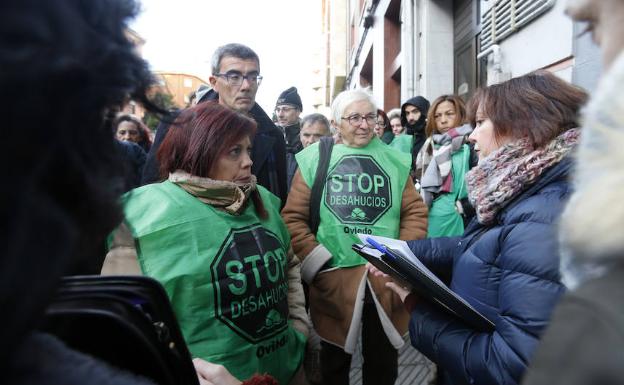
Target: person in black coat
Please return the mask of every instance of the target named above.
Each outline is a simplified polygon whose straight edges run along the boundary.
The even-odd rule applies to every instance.
[[[258,183],[266,188],[281,199],[283,206],[287,196],[286,145],[283,135],[265,112],[255,101],[256,92],[261,82],[259,59],[256,53],[244,45],[231,43],[218,48],[212,56],[212,75],[209,79],[213,89],[204,95],[199,103],[210,100],[216,100],[221,104],[238,111],[249,115],[257,122],[257,131],[253,141],[252,156],[252,172],[256,177]],[[153,183],[167,176],[160,175],[157,156],[157,151],[169,128],[169,122],[175,120],[176,112],[173,117],[169,117],[158,126],[154,143],[148,154],[141,184]]]
[[[417,155],[427,138],[425,131],[427,116],[430,105],[430,102],[422,96],[416,96],[403,103],[401,107],[401,122],[406,131],[404,132],[409,135],[413,135],[413,143],[412,154],[414,161]]]
[[[142,172],[146,161],[146,153],[139,145],[133,142],[117,140],[117,147],[120,156],[123,162],[123,168],[124,174],[122,192],[126,192],[140,186]]]

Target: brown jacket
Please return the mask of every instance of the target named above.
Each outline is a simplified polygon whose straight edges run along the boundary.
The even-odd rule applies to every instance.
[[[387,279],[369,276],[364,265],[350,268],[340,268],[318,271],[332,257],[326,247],[318,242],[308,226],[309,208],[311,191],[298,170],[294,177],[286,205],[282,211],[282,215],[291,235],[291,242],[294,252],[302,262],[301,269],[302,278],[310,285],[310,308],[314,327],[322,339],[344,348],[346,352],[353,353],[358,336],[365,285],[369,284],[374,295],[381,322],[390,341],[397,349],[403,345],[402,336],[406,333],[409,316],[399,298],[384,286]],[[409,176],[402,195],[399,239],[405,240],[421,239],[427,235],[427,208],[415,188],[412,180]]]

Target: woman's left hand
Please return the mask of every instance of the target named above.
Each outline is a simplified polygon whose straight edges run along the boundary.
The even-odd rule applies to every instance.
[[[411,293],[411,288],[401,286],[395,282],[391,280],[387,282],[384,285],[396,293],[400,298],[402,302],[405,302],[405,298]]]
[[[405,298],[409,295],[411,291],[411,287],[409,285],[403,286],[396,283],[391,277],[380,270],[373,265],[367,262],[366,267],[370,273],[374,276],[379,277],[390,278],[390,280],[384,284],[385,286],[393,291],[398,295],[402,302],[405,302]]]

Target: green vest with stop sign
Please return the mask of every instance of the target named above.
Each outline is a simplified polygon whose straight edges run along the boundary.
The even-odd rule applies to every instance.
[[[340,144],[333,147],[326,180],[322,195],[320,209],[320,224],[315,238],[328,249],[333,256],[329,264],[333,267],[349,267],[363,265],[366,261],[350,249],[353,243],[360,243],[357,234],[370,234],[395,238],[399,237],[401,200],[405,184],[408,178],[411,159],[410,155],[392,149],[375,137],[365,148],[355,148]],[[317,142],[296,155],[301,174],[308,187],[312,188],[318,163],[319,153],[319,146]]]
[[[258,188],[269,215],[265,221],[257,216],[252,201],[241,215],[230,215],[198,200],[171,182],[167,182],[137,188],[123,197],[126,220],[135,239],[140,267],[145,275],[153,277],[162,283],[170,299],[192,356],[224,365],[235,377],[245,379],[256,373],[270,373],[281,383],[287,384],[302,362],[306,338],[293,328],[288,320],[288,302],[287,255],[290,239],[288,232],[279,215],[279,199],[260,186]]]

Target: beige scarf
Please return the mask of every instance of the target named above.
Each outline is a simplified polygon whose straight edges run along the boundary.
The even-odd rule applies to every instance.
[[[181,170],[177,170],[173,173],[169,173],[168,181],[174,183],[201,201],[212,206],[221,208],[230,214],[237,215],[244,211],[245,205],[251,194],[256,188],[256,177],[252,175],[250,183],[240,184],[232,182],[212,179],[195,176]]]

